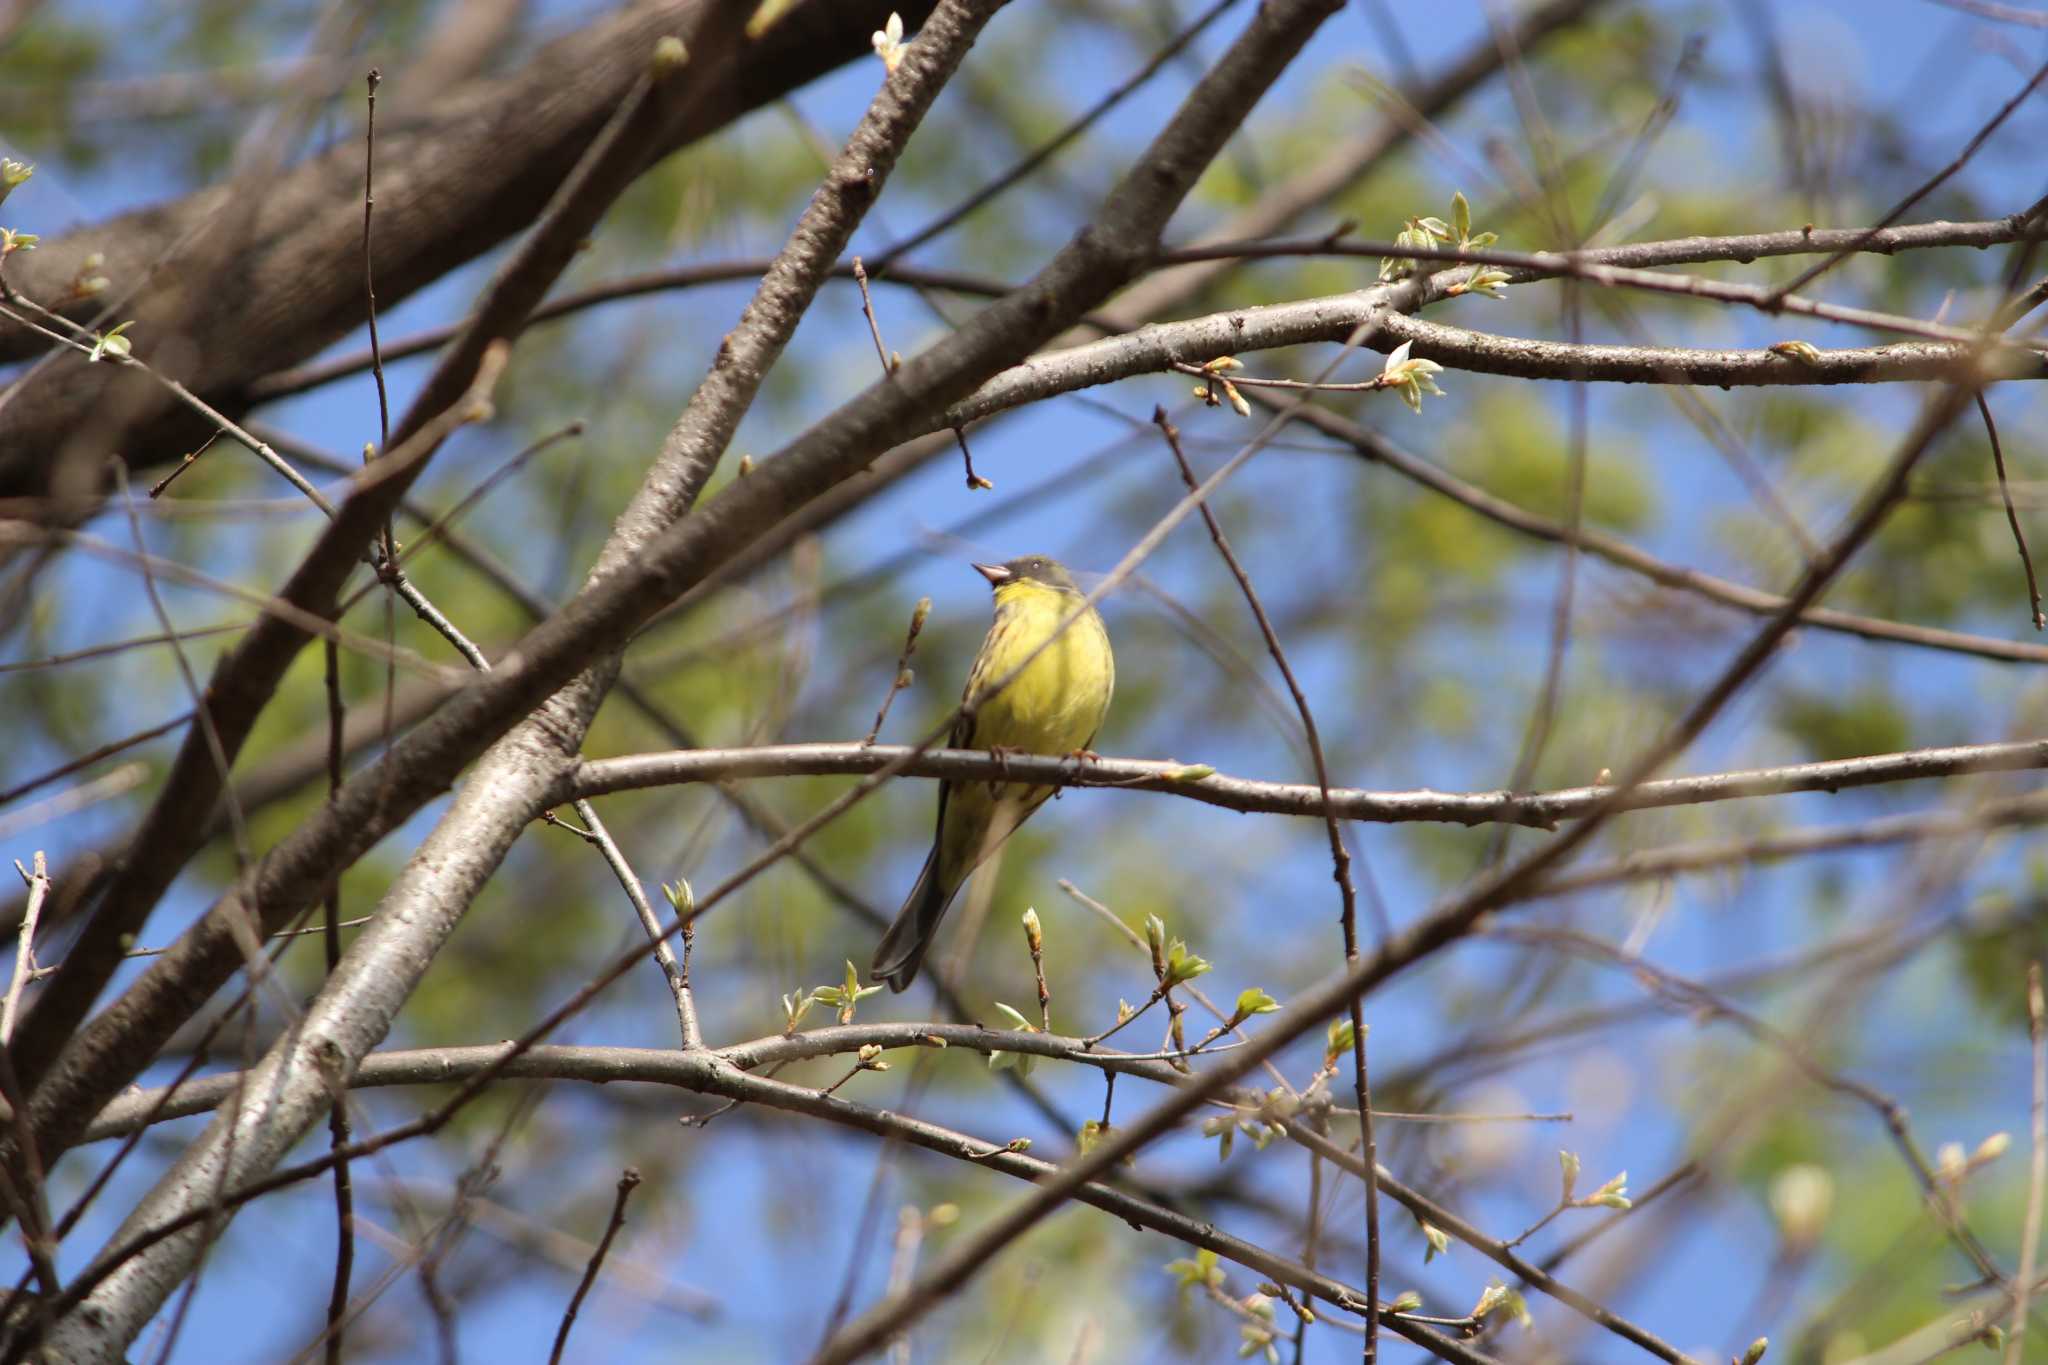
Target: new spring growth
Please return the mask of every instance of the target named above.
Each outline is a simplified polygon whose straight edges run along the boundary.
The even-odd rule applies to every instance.
[[[1169,946],[1166,965],[1160,980],[1163,987],[1171,987],[1191,980],[1211,970],[1211,965],[1204,959],[1190,952],[1183,941],[1174,938]]]
[[[1396,1313],[1408,1313],[1418,1311],[1424,1303],[1419,1291],[1409,1290],[1400,1294],[1389,1306],[1389,1311]]]
[[[1443,397],[1443,392],[1434,381],[1433,375],[1442,371],[1442,365],[1427,359],[1410,357],[1411,341],[1404,341],[1389,354],[1378,383],[1381,388],[1395,388],[1412,412],[1420,413],[1423,394]]]
[[[1493,1280],[1488,1286],[1469,1315],[1474,1320],[1482,1319],[1492,1312],[1504,1310],[1526,1328],[1533,1324],[1523,1296],[1519,1293],[1510,1289],[1498,1280]]]
[[[1809,1162],[1789,1165],[1774,1176],[1768,1188],[1767,1200],[1778,1227],[1779,1235],[1788,1251],[1801,1252],[1812,1248],[1821,1237],[1831,1212],[1835,1188],[1833,1177],[1824,1167]]]
[[[891,12],[883,29],[873,34],[871,40],[875,53],[883,62],[888,73],[893,75],[902,62],[907,46],[903,38],[904,26],[900,14]]]
[[[0,260],[16,252],[34,250],[38,245],[40,240],[39,235],[19,232],[10,228],[0,227]]]
[[[1760,1336],[1747,1346],[1737,1365],[1758,1365],[1768,1350],[1769,1344],[1768,1337]]]
[[[98,273],[105,264],[104,253],[92,252],[82,259],[78,269],[69,285],[69,293],[74,298],[84,298],[96,296],[110,287],[111,282],[107,276]]]
[[[1447,1254],[1450,1244],[1448,1234],[1441,1229],[1427,1222],[1420,1222],[1420,1228],[1427,1242],[1424,1264],[1427,1265],[1435,1256]]]
[[[1145,934],[1155,978],[1163,979],[1166,971],[1166,931],[1162,920],[1157,915],[1147,915],[1144,926]]]
[[[1020,1077],[1028,1077],[1038,1059],[1034,1054],[997,1050],[992,1050],[987,1057],[990,1071],[1015,1070]],[[1035,1033],[1040,1031],[1022,1013],[1002,1002],[993,1002],[995,1008],[1004,1015],[1013,1031]]]
[[[1035,958],[1042,953],[1043,945],[1042,927],[1034,907],[1026,910],[1021,917],[1028,948]]]
[[[2004,1132],[1996,1132],[1982,1141],[1974,1151],[1965,1156],[1962,1144],[1958,1142],[1946,1142],[1937,1151],[1935,1161],[1936,1173],[1939,1178],[1950,1183],[1957,1182],[2003,1155],[2010,1147],[2010,1135]]]
[[[1240,1345],[1238,1353],[1240,1359],[1258,1356],[1272,1365],[1279,1365],[1280,1357],[1277,1349],[1278,1333],[1271,1324],[1272,1306],[1262,1295],[1252,1295],[1244,1301],[1243,1310],[1250,1318],[1240,1325]]]
[[[1580,1160],[1576,1153],[1566,1150],[1560,1150],[1559,1155],[1562,1177],[1561,1202],[1568,1205],[1573,1201],[1576,1183],[1581,1167]]]
[[[851,962],[846,961],[844,979],[840,985],[819,987],[811,993],[816,1001],[838,1009],[840,1024],[850,1024],[854,1021],[857,1002],[882,990],[881,985],[861,987],[858,972]]]
[[[1603,1207],[1626,1211],[1633,1206],[1626,1194],[1627,1171],[1623,1171],[1603,1184],[1591,1195],[1575,1202],[1577,1207]]]
[[[681,39],[673,35],[665,35],[656,41],[649,73],[655,81],[666,80],[688,63],[688,48]]]
[[[1811,343],[1803,340],[1788,340],[1770,345],[1767,349],[1771,352],[1792,359],[1809,366],[1818,366],[1821,362],[1821,354],[1818,348]]]
[[[1253,987],[1241,992],[1235,1003],[1232,1015],[1224,1026],[1226,1030],[1237,1026],[1254,1015],[1277,1012],[1281,1007],[1280,1003],[1261,988]]]
[[[800,990],[793,995],[786,993],[779,997],[786,1016],[785,1036],[792,1035],[797,1031],[802,1019],[816,1001],[816,997],[811,992]]]
[[[1166,1273],[1174,1279],[1183,1294],[1194,1288],[1212,1289],[1220,1292],[1225,1284],[1225,1274],[1220,1265],[1218,1255],[1214,1250],[1200,1249],[1193,1259],[1182,1258],[1171,1261],[1164,1267]]]
[[[1201,366],[1202,371],[1212,377],[1211,382],[1196,386],[1191,395],[1213,408],[1226,401],[1239,416],[1248,418],[1251,414],[1250,406],[1236,387],[1226,376],[1228,372],[1242,368],[1241,362],[1232,357],[1224,356],[1210,360]]]
[[[1326,1027],[1326,1048],[1324,1062],[1325,1068],[1334,1067],[1340,1058],[1352,1051],[1356,1038],[1352,1022],[1347,1019],[1341,1019]]]
[[[1084,1122],[1077,1135],[1077,1154],[1085,1156],[1099,1143],[1112,1135],[1117,1131],[1113,1126],[1098,1119],[1089,1119]],[[1135,1155],[1129,1155],[1124,1158],[1124,1165],[1135,1165]]]
[[[1227,1160],[1231,1153],[1236,1135],[1241,1131],[1251,1139],[1257,1149],[1264,1150],[1278,1133],[1278,1129],[1261,1123],[1234,1110],[1202,1121],[1199,1129],[1203,1137],[1218,1139],[1218,1161]]]
[[[0,202],[3,202],[10,193],[28,180],[35,172],[32,164],[4,158],[0,158]]]
[[[662,883],[661,889],[665,897],[678,916],[688,916],[694,909],[694,893],[687,879],[679,878],[674,884]]]
[[[862,1069],[880,1072],[889,1070],[889,1062],[879,1059],[883,1049],[879,1044],[870,1043],[862,1046],[857,1053],[857,1062]]]
[[[1491,245],[1498,239],[1494,232],[1472,233],[1469,200],[1460,192],[1455,192],[1452,201],[1452,223],[1430,216],[1410,218],[1395,238],[1396,247],[1430,250],[1439,244],[1454,245],[1460,250],[1479,250]],[[1447,294],[1482,293],[1497,299],[1504,296],[1503,288],[1508,277],[1505,272],[1487,266],[1476,266],[1465,279],[1449,287]],[[1387,282],[1416,273],[1420,263],[1408,257],[1382,258],[1379,274],[1380,282]]]
[[[110,356],[124,361],[132,352],[132,340],[123,334],[134,324],[132,319],[119,324],[104,334],[95,333],[94,344],[87,358],[90,364]]]

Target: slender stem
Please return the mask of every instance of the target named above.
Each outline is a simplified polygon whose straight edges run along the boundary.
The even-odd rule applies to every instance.
[[[2048,617],[2043,614],[2042,596],[2026,541],[2009,487],[2005,462],[1996,426],[1984,395],[1981,390],[1974,395],[1977,408],[1985,426],[1993,457],[1997,483],[2025,576],[2029,597],[2032,621],[2037,631],[2048,627]]]
[[[557,1365],[561,1361],[568,1337],[583,1301],[594,1284],[614,1240],[624,1224],[626,1205],[632,1193],[643,1180],[638,1168],[626,1167],[617,1183],[615,1198],[607,1225],[565,1310],[551,1349],[550,1365]]]
[[[2039,961],[2029,964],[2026,986],[2029,1028],[2032,1056],[2031,1152],[2030,1171],[2019,1264],[2012,1285],[2013,1307],[2003,1365],[2019,1365],[2029,1333],[2028,1310],[2041,1238],[2044,1210],[2044,1194],[2048,1194],[2048,1002],[2044,1002],[2043,966]]]

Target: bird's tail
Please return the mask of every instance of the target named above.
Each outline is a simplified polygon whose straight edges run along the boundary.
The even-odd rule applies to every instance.
[[[908,898],[878,945],[870,970],[870,979],[886,982],[894,991],[901,992],[913,982],[954,892],[942,885],[937,876],[938,849],[936,844]]]

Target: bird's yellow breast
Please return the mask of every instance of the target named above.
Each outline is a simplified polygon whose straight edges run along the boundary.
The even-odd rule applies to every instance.
[[[1008,686],[983,704],[976,719],[973,747],[999,747],[1044,754],[1063,754],[1087,747],[1097,733],[1108,708],[1114,684],[1114,665],[1107,635],[1097,614],[1090,609],[1041,651]],[[977,683],[991,684],[1009,673],[1058,628],[1080,603],[1079,598],[1027,579],[1002,585],[995,593],[995,619]]]

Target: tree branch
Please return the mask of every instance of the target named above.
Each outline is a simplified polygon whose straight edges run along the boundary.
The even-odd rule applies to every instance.
[[[737,778],[870,774],[894,766],[904,775],[952,781],[1028,780],[1035,785],[1132,789],[1173,795],[1240,812],[1322,818],[1325,803],[1315,784],[1266,782],[1223,775],[1203,764],[1107,757],[1079,763],[1069,758],[965,751],[845,742],[659,752],[585,761],[549,795],[554,802],[622,791]],[[1549,829],[1612,803],[1616,810],[1656,809],[1800,792],[1830,792],[1909,780],[2048,768],[2048,739],[1927,749],[1650,781],[1631,788],[1597,785],[1534,793],[1412,791],[1391,793],[1331,787],[1329,809],[1339,819],[1373,822],[1507,823]]]

